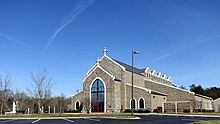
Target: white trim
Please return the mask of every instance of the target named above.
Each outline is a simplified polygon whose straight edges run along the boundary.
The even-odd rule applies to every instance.
[[[151,71],[149,67],[148,66],[145,70],[145,73],[151,73]]]
[[[152,75],[155,75],[156,77],[157,74],[155,70],[153,70]]]
[[[92,73],[93,72],[97,69],[95,68],[99,68],[107,74],[114,80],[115,78],[116,77],[105,70],[100,66],[99,67],[99,63],[89,74],[90,75],[87,75],[83,80],[83,84],[84,82]]]
[[[89,69],[89,71],[87,71],[87,75],[89,75],[94,68],[99,64],[97,63],[93,65],[92,68]]]
[[[145,88],[134,85],[133,84],[133,87],[138,88],[144,90],[145,90],[150,93],[152,91],[149,89]],[[127,83],[125,84],[131,86],[132,86],[131,84]]]
[[[137,100],[134,98],[132,98],[136,101],[134,102],[135,104],[135,108],[134,109],[138,108],[137,107],[137,102],[136,104]],[[130,99],[130,110],[131,108],[131,100],[133,99]]]
[[[133,87],[141,89],[146,91],[151,94],[152,94],[152,90],[154,92],[160,93],[158,94],[168,95],[164,93],[159,91],[149,89],[141,87],[134,85],[133,84]],[[131,86],[132,86],[131,84],[127,83],[125,84]]]
[[[125,71],[125,67],[121,65],[106,55],[105,55],[101,58],[101,62],[103,58],[106,57],[107,58],[117,65],[123,69],[123,71]]]
[[[138,101],[138,109],[145,109],[145,99],[142,97],[140,97]],[[144,108],[140,108],[140,99],[143,99],[144,103]]]
[[[194,94],[195,96],[204,98],[210,100],[214,100],[210,97],[199,94]]]
[[[79,102],[79,109],[80,107],[80,102],[81,101],[77,100],[75,102],[75,110],[77,110],[76,107],[76,103]]]
[[[162,103],[181,103],[192,102],[190,101],[169,101],[165,102]]]
[[[79,93],[83,91],[82,89],[72,95],[71,97],[72,97]]]
[[[91,89],[94,82],[94,81],[98,79],[101,80],[104,86],[104,113],[106,113],[106,85],[103,79],[99,77],[95,77],[97,78],[93,79],[92,83],[91,81],[89,92],[90,91],[89,93],[90,97],[90,114],[91,112]]]
[[[160,79],[161,78],[163,77],[160,75],[162,75],[160,71],[157,75]]]
[[[150,80],[146,78],[143,80],[145,80],[155,83],[166,86],[176,89],[181,90],[187,92],[191,94],[192,94],[194,93],[187,90],[176,87],[175,87],[171,85],[169,85],[162,83],[151,80]],[[173,84],[173,83],[172,82],[172,84]]]

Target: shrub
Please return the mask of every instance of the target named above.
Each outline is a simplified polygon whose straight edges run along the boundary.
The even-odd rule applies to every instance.
[[[131,113],[132,112],[131,109],[128,109],[124,110],[124,113]]]
[[[147,109],[146,109],[142,112],[145,113],[151,113],[151,110]]]
[[[25,112],[25,110],[17,110],[16,113],[20,114],[24,114]]]
[[[70,110],[66,111],[66,113],[81,113],[81,111],[77,110]]]
[[[135,108],[134,113],[149,113],[152,112],[148,109],[136,109]],[[131,113],[132,112],[131,109],[128,109],[124,110],[124,113]]]
[[[184,108],[183,113],[190,113],[190,109],[185,109]]]

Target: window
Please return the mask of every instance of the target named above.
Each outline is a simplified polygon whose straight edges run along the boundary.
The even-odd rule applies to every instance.
[[[144,109],[144,102],[143,98],[140,98],[139,103],[139,107],[140,109]]]
[[[134,98],[133,100],[131,100],[130,104],[131,108],[134,108],[135,110],[135,102],[136,102]]]
[[[104,85],[102,81],[98,79],[96,79],[93,83],[91,89],[91,111],[94,112],[104,112],[104,92],[105,90]]]
[[[78,102],[77,100],[75,105],[77,106],[75,106],[76,110],[80,110],[80,105],[79,100]]]

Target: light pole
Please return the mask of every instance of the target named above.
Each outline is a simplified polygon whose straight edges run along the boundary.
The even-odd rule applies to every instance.
[[[134,54],[139,54],[139,52],[137,51],[132,50],[132,85],[131,92],[132,98],[131,103],[132,117],[134,113],[134,107],[133,109],[135,102],[134,104],[133,91],[133,73],[134,69],[133,71],[134,65]]]

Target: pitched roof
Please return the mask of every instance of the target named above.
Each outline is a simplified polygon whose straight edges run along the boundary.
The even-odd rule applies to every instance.
[[[132,66],[129,65],[114,59],[113,60],[122,66],[126,68],[124,69],[130,72],[132,72]],[[145,71],[145,67],[144,69],[140,69],[133,67],[133,71],[134,73],[139,75],[144,76],[142,73]]]

